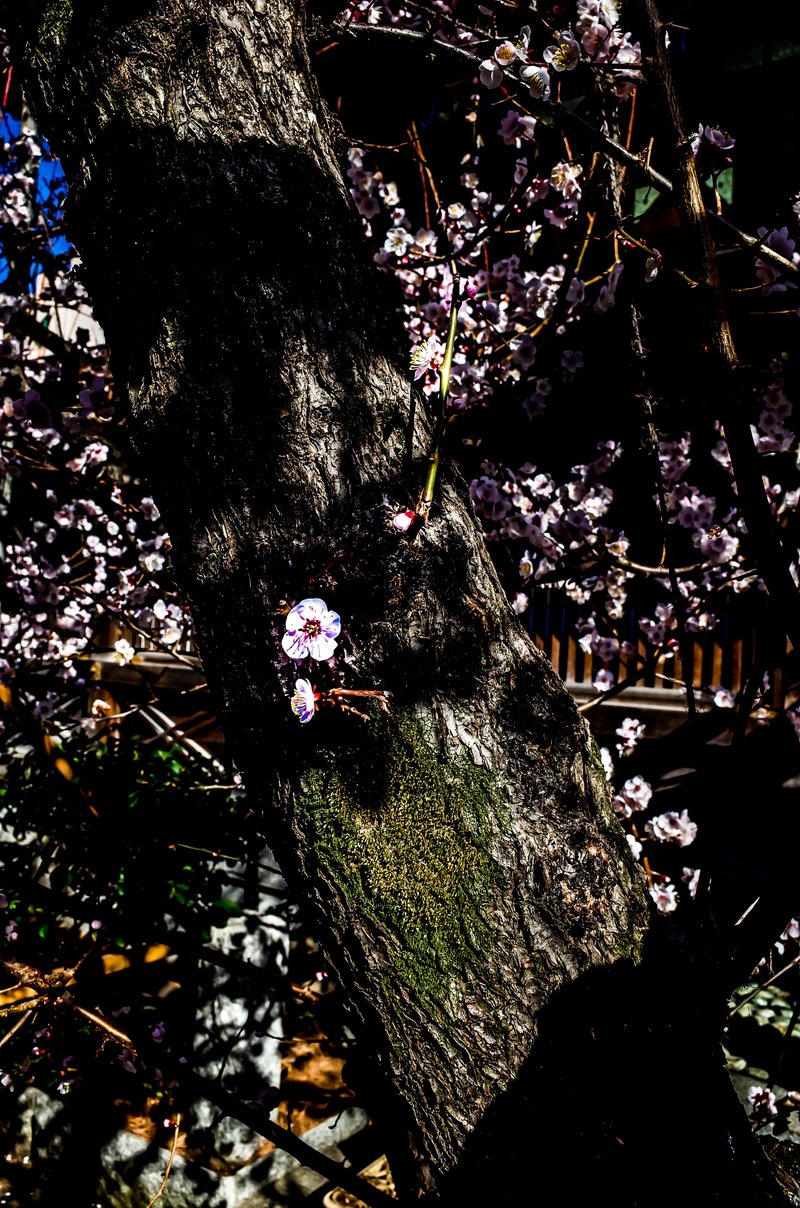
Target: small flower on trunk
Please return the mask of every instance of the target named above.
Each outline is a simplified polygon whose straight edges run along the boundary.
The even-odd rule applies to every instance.
[[[301,724],[306,724],[313,718],[316,707],[316,695],[310,681],[306,679],[296,679],[295,690],[290,702],[292,711],[298,718]]]
[[[341,630],[341,621],[339,615],[328,609],[324,601],[318,598],[309,598],[301,601],[291,609],[286,618],[286,632],[282,640],[282,648],[290,658],[298,660],[308,656],[319,661],[325,661],[331,657],[338,644],[336,640]]]
[[[412,526],[416,519],[416,513],[411,510],[407,510],[397,513],[392,519],[392,523],[395,528],[401,532],[407,532]]]

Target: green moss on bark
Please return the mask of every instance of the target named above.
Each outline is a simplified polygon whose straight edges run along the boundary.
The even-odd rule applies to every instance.
[[[491,776],[465,758],[449,763],[441,759],[415,715],[406,713],[383,722],[365,752],[325,751],[306,775],[297,805],[312,836],[319,864],[342,888],[355,914],[367,915],[384,934],[397,975],[430,1010],[444,1010],[467,965],[491,950],[493,940],[486,907],[499,874],[490,851],[492,820],[501,811]]]
[[[42,9],[38,24],[36,40],[39,47],[44,50],[51,48],[63,41],[72,17],[72,0],[47,0]]]

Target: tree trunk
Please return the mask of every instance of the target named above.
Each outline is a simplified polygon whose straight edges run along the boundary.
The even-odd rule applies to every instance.
[[[611,814],[602,769],[570,695],[519,625],[501,590],[457,472],[446,469],[431,519],[415,540],[400,535],[389,520],[419,489],[428,431],[418,415],[411,477],[404,458],[408,390],[393,340],[392,301],[382,298],[335,154],[334,133],[309,69],[301,0],[32,1],[0,4],[35,112],[71,180],[68,219],[120,383],[130,399],[132,431],[173,541],[176,574],[189,601],[230,750],[294,892],[306,904],[333,967],[351,996],[356,1027],[378,1055],[369,1080],[376,1114],[398,1101],[424,1187],[446,1189],[450,1175],[504,1187],[498,1156],[508,1147],[508,1201],[517,1164],[530,1156],[533,1121],[542,1144],[576,1152],[572,1188],[598,1186],[596,1176],[638,1203],[634,1187],[648,1161],[630,1037],[653,1033],[664,1079],[693,1060],[682,1047],[687,1025],[654,1007],[640,960],[647,919],[645,887]],[[343,627],[336,668],[314,667],[320,686],[388,690],[391,712],[367,722],[330,708],[302,727],[288,707],[298,669],[280,653],[286,607],[319,595],[342,615]],[[620,1129],[645,1147],[622,1180]],[[716,1014],[695,1042],[710,1070]],[[735,1161],[721,1140],[717,1156],[731,1177]],[[653,1009],[644,1032],[625,1022]],[[610,1092],[617,1059],[628,1082]],[[674,1107],[682,1091],[663,1092]],[[643,1202],[662,1202],[650,1187]]]

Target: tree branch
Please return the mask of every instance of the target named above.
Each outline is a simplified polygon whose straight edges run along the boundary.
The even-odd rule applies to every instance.
[[[720,401],[719,412],[739,492],[742,515],[752,542],[758,572],[775,604],[784,630],[796,649],[800,649],[800,614],[798,592],[790,568],[790,558],[783,546],[763,483],[762,470],[746,413],[746,388],[734,343],[717,266],[715,243],[710,233],[693,154],[675,84],[663,34],[665,27],[652,0],[632,0],[631,11],[636,13],[648,56],[654,61],[653,84],[661,100],[665,121],[673,139],[675,170],[675,201],[687,230],[687,241],[692,275],[704,283],[705,289],[697,291],[698,317],[705,326],[712,359],[710,366],[712,384]]]
[[[504,71],[506,82],[525,94],[526,104],[537,118],[545,124],[562,130],[582,133],[594,149],[604,152],[613,160],[629,169],[664,195],[676,196],[681,186],[653,168],[644,158],[631,152],[620,143],[602,132],[591,123],[559,102],[539,103],[529,96],[520,81],[509,71]],[[438,39],[432,34],[381,26],[358,25],[347,29],[347,35],[362,37],[389,37],[429,51],[445,52],[477,72],[480,58],[467,49]],[[701,200],[700,205],[705,216],[716,222],[725,229],[733,240],[792,276],[800,275],[800,267],[765,245],[762,240],[743,231],[727,220],[704,207]]]

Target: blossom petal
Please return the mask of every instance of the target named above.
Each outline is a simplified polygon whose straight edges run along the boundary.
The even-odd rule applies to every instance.
[[[311,657],[319,661],[325,661],[332,656],[338,644],[334,639],[326,634],[322,633],[308,641],[308,652]]]
[[[313,718],[315,710],[315,701],[313,689],[310,681],[305,679],[296,679],[295,690],[290,702],[291,708],[302,724],[306,724]]]
[[[338,636],[341,630],[341,620],[339,614],[332,611],[326,611],[325,615],[321,618],[323,634],[329,638],[334,638]]]
[[[315,613],[320,614],[328,611],[325,601],[319,598],[306,598],[299,602],[292,611],[303,610],[303,615],[306,620],[307,618]]]
[[[481,82],[488,88],[492,89],[499,86],[503,77],[503,69],[492,59],[483,61],[480,65],[479,70]]]
[[[282,647],[285,653],[292,659],[303,659],[309,652],[309,641],[305,633],[299,632],[287,632],[282,639]]]
[[[305,618],[301,605],[295,605],[287,615],[285,621],[285,626],[288,633],[296,633],[303,625]]]

